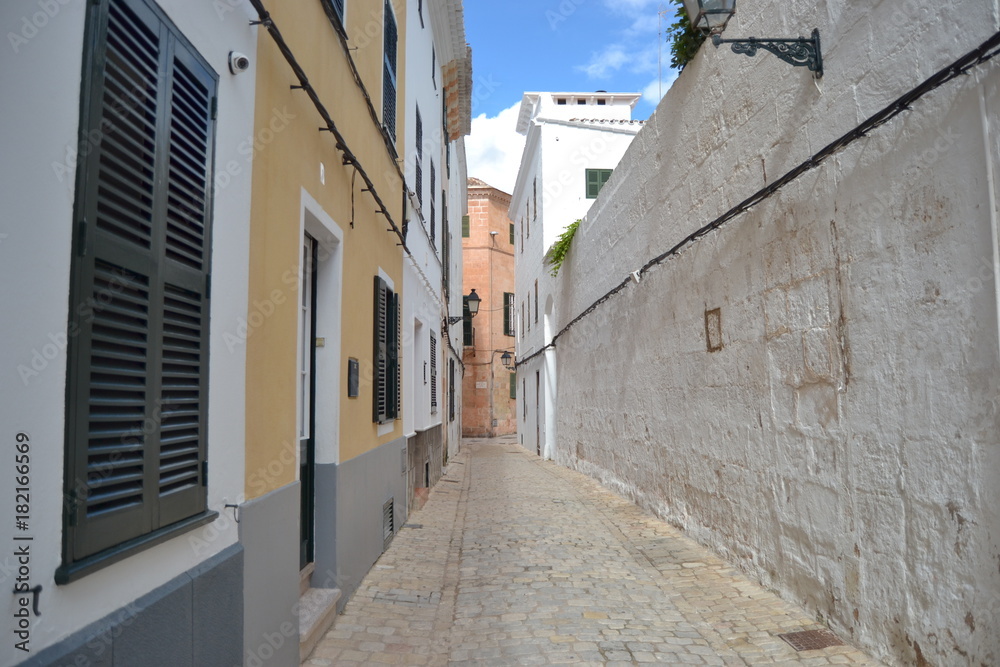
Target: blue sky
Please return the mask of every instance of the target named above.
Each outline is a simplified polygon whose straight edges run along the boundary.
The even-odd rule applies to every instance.
[[[524,140],[514,129],[520,100],[525,91],[578,91],[641,92],[644,96],[634,110],[634,118],[646,119],[677,74],[669,68],[669,48],[661,34],[673,20],[673,4],[664,0],[512,0],[503,3],[469,0],[464,3],[467,39],[473,49],[473,134],[466,139],[470,174],[508,192],[513,186]],[[662,56],[662,82],[658,77]],[[665,10],[661,25],[658,12]]]

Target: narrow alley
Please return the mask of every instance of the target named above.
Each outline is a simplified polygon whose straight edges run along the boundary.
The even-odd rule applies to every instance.
[[[584,664],[735,665],[781,664],[786,665],[879,664],[847,644],[798,652],[777,635],[825,628],[802,611],[748,580],[706,549],[586,477],[528,453],[509,438],[467,440],[422,509],[414,513],[305,663],[310,667],[357,664],[456,665]]]

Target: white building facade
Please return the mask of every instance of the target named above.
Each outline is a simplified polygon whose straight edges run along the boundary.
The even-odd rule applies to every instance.
[[[112,664],[168,664],[177,653],[191,654],[192,664],[239,664],[242,660],[243,551],[228,503],[238,502],[244,490],[245,358],[225,347],[226,326],[246,317],[251,166],[247,149],[253,132],[254,76],[230,73],[228,52],[243,52],[253,62],[258,37],[241,5],[180,0],[113,0],[41,3],[18,0],[0,5],[0,25],[6,27],[0,77],[20,94],[3,102],[1,194],[6,212],[0,234],[0,274],[3,280],[0,363],[0,412],[7,469],[0,577],[8,597],[0,664]]]
[[[544,256],[572,222],[584,217],[603,189],[619,187],[612,173],[642,125],[630,116],[641,95],[632,93],[569,93],[529,92],[523,96],[516,130],[527,137],[509,211],[509,218],[514,221],[515,253],[515,296],[511,318],[516,322],[518,422],[519,441],[528,449],[548,458],[553,456],[556,432],[556,355],[550,346],[559,305],[554,295],[554,280]]]
[[[464,139],[471,127],[471,53],[465,41],[463,8],[460,0],[429,2],[410,0],[407,8],[406,47],[405,171],[410,203],[406,239],[409,253],[404,263],[403,309],[403,426],[407,441],[409,494],[431,487],[439,479],[449,451],[454,455],[460,443],[461,397],[461,329],[459,325],[448,325],[447,318],[461,315],[462,301],[461,227],[467,207]]]

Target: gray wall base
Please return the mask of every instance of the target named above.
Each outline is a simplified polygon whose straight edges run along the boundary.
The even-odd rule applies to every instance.
[[[28,667],[87,665],[91,667],[123,667],[137,665],[168,665],[179,667],[210,665],[237,667],[242,663],[243,628],[242,622],[244,602],[243,593],[244,552],[242,545],[236,544],[115,612],[91,624],[55,645],[49,647],[21,664]]]
[[[243,587],[245,602],[243,661],[244,667],[299,667],[299,637],[298,614],[299,588],[300,484],[295,482],[246,503],[240,509],[240,539],[246,549]]]
[[[394,502],[394,522],[396,531],[406,519],[408,510],[406,477],[407,449],[405,438],[401,438],[341,464],[321,464],[316,466],[316,568],[310,586],[317,588],[339,588],[343,593],[338,603],[338,613],[344,606],[383,551],[383,506],[391,498]]]

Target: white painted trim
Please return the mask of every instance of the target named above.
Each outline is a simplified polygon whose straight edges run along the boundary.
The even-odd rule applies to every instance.
[[[326,338],[325,346],[316,351],[316,399],[322,398],[323,409],[316,412],[315,438],[317,464],[339,463],[340,405],[343,367],[342,354],[343,249],[344,231],[311,195],[302,187],[300,213],[300,238],[307,233],[318,243],[317,308],[313,315],[316,320],[317,337]],[[302,399],[297,386],[297,407]],[[300,320],[297,340],[302,341]]]

